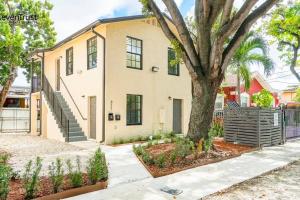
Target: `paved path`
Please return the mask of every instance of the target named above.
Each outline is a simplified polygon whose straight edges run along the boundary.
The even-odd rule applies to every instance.
[[[176,196],[176,199],[189,200],[199,199],[206,196],[227,188],[231,186],[260,175],[274,169],[284,166],[293,161],[300,159],[300,140],[289,142],[282,146],[264,148],[262,151],[245,154],[239,157],[217,163],[204,166],[188,170],[164,177],[153,179],[149,178],[144,180],[122,185],[91,193],[71,198],[71,200],[83,200],[87,199],[92,200],[119,200],[123,199],[138,200],[170,200],[175,198],[173,196],[159,190],[166,186],[167,186],[173,189],[178,189],[183,191],[180,195]]]
[[[121,145],[116,147],[108,146],[101,145],[101,150],[105,153],[108,164],[109,172],[109,180],[108,187],[112,187],[118,185],[137,181],[149,178],[153,179],[148,171],[144,167],[136,157],[132,150],[132,144],[129,145]],[[77,142],[72,144],[82,148],[89,148],[96,151],[97,146],[93,143],[89,141],[85,142]]]
[[[15,171],[19,171],[20,175],[23,173],[24,167],[29,160],[34,160],[38,156],[43,159],[42,164],[43,164],[42,168],[41,175],[48,175],[48,166],[58,157],[65,161],[70,158],[74,163],[78,155],[81,161],[82,167],[81,166],[82,171],[85,171],[88,160],[93,154],[97,148],[101,147],[101,150],[105,153],[108,164],[109,172],[109,187],[115,186],[120,184],[132,182],[152,177],[138,160],[132,150],[132,145],[124,145],[116,147],[101,145],[93,141],[89,141],[66,143],[47,139],[36,136],[32,136],[25,134],[0,134],[0,149],[10,153],[12,156],[9,161]],[[66,168],[64,172],[68,172]]]

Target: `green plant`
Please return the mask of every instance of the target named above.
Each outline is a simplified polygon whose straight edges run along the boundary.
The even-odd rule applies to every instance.
[[[142,141],[143,137],[140,135],[138,135],[136,139],[138,140],[136,141]]]
[[[48,168],[49,170],[49,176],[52,183],[53,191],[55,193],[57,193],[63,184],[64,176],[63,164],[60,158],[56,158],[56,161],[51,163]]]
[[[203,145],[204,149],[204,150],[206,153],[212,149],[213,145],[213,137],[209,132],[208,137],[209,138],[204,139],[204,147]]]
[[[76,167],[75,171],[73,168],[75,167],[72,164],[70,159],[69,158],[66,162],[68,171],[68,176],[71,182],[72,187],[76,188],[82,186],[83,184],[83,179],[81,169],[81,164],[79,156],[77,156],[76,163]]]
[[[119,139],[119,144],[124,144],[125,142],[126,141],[122,138]]]
[[[0,164],[7,164],[9,157],[9,155],[5,153],[3,154],[1,154],[0,157]]]
[[[113,145],[119,144],[119,143],[118,139],[114,138],[112,142]]]
[[[143,146],[141,145],[135,146],[137,145],[133,145],[133,150],[137,156],[141,156],[143,154],[144,150]]]
[[[166,157],[163,153],[157,156],[157,157],[154,161],[156,165],[160,168],[164,168],[166,164]]]
[[[180,158],[184,158],[188,155],[189,155],[193,152],[194,148],[194,144],[190,139],[186,138],[177,138],[175,144],[176,144],[175,149],[175,150]]]
[[[222,124],[217,122],[213,122],[213,123],[210,129],[209,134],[210,135],[214,137],[223,137],[224,135],[223,125]]]
[[[265,89],[262,89],[261,91],[255,94],[254,93],[252,97],[254,102],[254,103],[258,104],[256,105],[264,108],[268,108],[271,107],[274,99],[271,93]]]
[[[25,167],[25,171],[22,178],[23,178],[23,182],[25,191],[25,199],[33,199],[38,189],[39,181],[39,176],[42,166],[42,159],[39,157],[37,157],[33,168],[33,161],[31,160],[27,163]]]
[[[158,140],[153,140],[152,145],[158,145]]]
[[[12,174],[12,170],[10,166],[5,163],[0,163],[0,200],[4,200],[6,199],[9,192],[9,182],[11,178]]]
[[[106,163],[106,161],[104,153],[102,153],[100,148],[98,149],[97,149],[93,156],[89,159],[87,168],[87,172],[89,181],[93,184],[96,184],[98,181],[105,180],[108,178],[108,171]]]
[[[143,151],[142,156],[141,154],[142,158],[142,159],[144,162],[145,163],[149,165],[154,164],[154,160],[152,156],[146,151]]]
[[[175,150],[173,150],[170,155],[170,161],[172,165],[174,164],[178,156],[177,151]]]

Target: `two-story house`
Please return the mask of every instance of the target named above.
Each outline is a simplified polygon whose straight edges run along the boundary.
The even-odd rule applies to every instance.
[[[135,16],[105,19],[98,20],[82,29],[50,48],[37,51],[34,58],[42,61],[42,90],[31,95],[32,106],[31,111],[31,129],[33,134],[64,141],[79,141],[89,139],[93,139],[99,142],[111,143],[116,138],[127,138],[139,135],[149,135],[159,131],[173,131],[177,133],[187,133],[191,107],[191,79],[184,64],[172,65],[170,61],[176,57],[170,42],[163,33],[156,19],[140,15]],[[36,133],[37,127],[37,107],[40,108],[40,133]],[[174,25],[166,16],[167,23],[176,34]],[[37,106],[38,99],[41,105]]]

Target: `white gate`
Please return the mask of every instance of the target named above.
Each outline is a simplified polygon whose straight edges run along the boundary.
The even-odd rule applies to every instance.
[[[29,131],[29,118],[30,112],[28,108],[3,108],[1,113],[0,111],[0,133],[17,132],[25,132]]]

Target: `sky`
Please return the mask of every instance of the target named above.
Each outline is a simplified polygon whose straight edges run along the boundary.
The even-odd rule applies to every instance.
[[[136,0],[62,0],[49,0],[54,6],[51,14],[57,33],[57,42],[67,37],[82,28],[100,18],[105,18],[141,14],[141,4]],[[275,63],[275,70],[271,76],[265,78],[271,85],[274,89],[284,89],[291,85],[297,84],[297,80],[293,76],[289,70],[289,68],[282,63],[279,57],[279,53],[276,49],[276,45],[271,45],[269,54]],[[183,16],[192,15],[194,6],[194,0],[175,0]],[[18,77],[14,84],[15,85],[27,85],[25,78],[22,74],[22,70],[19,70]],[[258,71],[263,75],[263,70],[261,66],[253,65],[251,67],[251,71]],[[236,7],[240,7],[245,0],[236,0]],[[161,0],[156,0],[161,9],[166,10]]]

